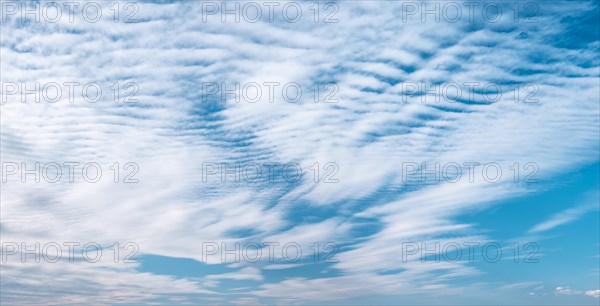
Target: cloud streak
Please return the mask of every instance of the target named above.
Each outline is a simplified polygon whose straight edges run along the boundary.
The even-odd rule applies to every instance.
[[[99,303],[192,302],[234,303],[228,284],[242,282],[234,297],[239,302],[333,301],[374,295],[393,296],[420,293],[450,295],[464,293],[455,283],[481,274],[481,270],[466,263],[402,261],[402,242],[485,242],[494,239],[486,235],[486,225],[458,220],[462,215],[491,208],[503,200],[540,191],[539,185],[514,183],[509,166],[534,162],[540,167],[535,179],[548,179],[598,161],[599,95],[597,51],[600,43],[596,38],[575,46],[559,39],[575,30],[564,18],[584,18],[598,9],[593,2],[577,2],[567,11],[561,3],[544,4],[536,23],[515,24],[506,18],[495,23],[462,19],[456,23],[423,23],[417,15],[404,22],[401,16],[402,2],[339,2],[338,23],[322,24],[305,17],[299,22],[222,23],[217,17],[198,22],[203,13],[200,2],[139,2],[138,23],[115,22],[108,17],[92,24],[76,16],[75,22],[37,23],[10,18],[1,28],[2,82],[81,82],[98,82],[106,93],[94,104],[77,95],[72,104],[64,94],[57,103],[20,103],[20,95],[10,95],[2,107],[1,134],[2,163],[99,162],[105,171],[100,182],[20,183],[18,178],[2,185],[2,241],[137,242],[142,254],[191,259],[204,265],[222,268],[222,273],[207,273],[195,278],[139,272],[139,264],[128,268],[110,264],[2,264],[3,303],[18,303],[23,292],[37,292],[28,302],[45,301],[50,297],[60,303]],[[314,243],[339,243],[338,262],[323,266],[307,263],[313,254],[305,251],[299,263],[276,262],[236,263],[202,259],[202,242],[248,243],[265,241],[296,242],[306,251]],[[305,172],[300,181],[244,182],[203,181],[205,163],[297,163]],[[208,82],[226,83],[232,89],[235,83],[296,82],[306,91],[298,102],[270,101],[263,96],[257,103],[220,101],[214,95],[204,102],[203,83]],[[472,183],[465,172],[459,182],[407,182],[402,175],[403,163],[484,163],[497,162],[505,171],[499,183],[486,182],[480,175],[482,166],[475,167],[477,176]],[[406,94],[406,82],[423,82],[430,88],[436,84],[474,82],[499,84],[504,90],[497,103],[488,103],[482,88],[470,93],[474,98],[453,98],[451,102],[422,102],[422,94]],[[592,206],[570,208],[531,228],[530,233],[540,233],[578,219]],[[138,184],[113,183],[109,167],[115,163],[135,162],[139,167]],[[310,87],[316,83],[337,83],[336,103],[315,103]],[[136,103],[114,103],[112,84],[137,83]],[[516,85],[536,84],[538,103],[514,102]],[[338,183],[321,182],[330,169],[320,169],[320,183],[314,183],[313,164],[336,163]],[[43,284],[60,275],[62,279],[44,288]],[[103,4],[103,16],[111,16],[110,6]],[[301,3],[307,13],[311,3]]]

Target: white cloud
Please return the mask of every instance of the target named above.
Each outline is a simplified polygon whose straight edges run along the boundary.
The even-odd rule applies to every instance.
[[[235,272],[218,274],[214,275],[210,275],[206,276],[206,279],[211,280],[231,279],[234,280],[247,280],[260,281],[264,279],[260,272],[260,269],[249,267],[247,267]]]
[[[568,209],[554,215],[547,220],[534,226],[534,227],[529,230],[530,233],[538,233],[550,230],[561,225],[569,223],[574,221],[581,217],[585,214],[589,212],[599,209],[597,204],[599,199],[597,191],[594,195],[589,196],[584,200],[591,202],[572,208]]]
[[[600,298],[600,290],[587,290],[589,291],[585,291],[585,295],[590,296],[596,298]]]
[[[584,295],[596,298],[600,298],[600,290],[590,290],[583,292],[585,291],[571,289],[568,287],[560,287],[560,286],[555,288],[555,294],[560,295]]]
[[[70,104],[65,97],[55,104],[20,103],[17,95],[2,106],[2,162],[100,161],[106,168],[116,162],[136,162],[140,168],[138,184],[114,184],[112,178],[96,183],[23,184],[11,182],[1,187],[3,241],[133,241],[139,244],[141,253],[202,260],[202,242],[294,241],[306,249],[314,242],[340,241],[351,245],[336,255],[338,276],[287,279],[244,291],[262,297],[324,301],[375,294],[388,295],[421,292],[456,292],[451,280],[479,274],[474,267],[458,263],[401,262],[401,242],[482,242],[490,239],[478,233],[486,226],[456,221],[460,214],[487,208],[500,200],[536,191],[513,183],[508,172],[497,185],[482,181],[410,186],[401,177],[402,162],[498,162],[507,167],[516,161],[538,163],[542,179],[597,161],[598,97],[597,67],[583,67],[574,59],[595,60],[594,50],[566,50],[548,45],[543,38],[561,34],[560,16],[540,16],[540,24],[523,24],[519,31],[506,29],[506,22],[471,28],[469,24],[405,23],[396,15],[399,3],[340,2],[339,24],[294,23],[221,24],[217,19],[199,25],[200,7],[192,2],[161,4],[139,2],[141,23],[115,23],[110,20],[91,24],[77,18],[75,23],[62,22],[52,26],[41,23],[19,24],[13,19],[1,25],[3,81],[46,82],[137,82],[139,104],[114,104],[110,94],[93,105],[80,97]],[[17,266],[2,270],[3,283],[14,285],[2,299],[12,303],[23,291],[36,292],[36,298],[80,303],[120,301],[135,303],[170,294],[201,294],[213,298],[214,292],[190,280],[137,272],[133,269],[96,270],[81,265]],[[300,102],[217,103],[218,112],[201,102],[201,82],[298,82],[304,85],[323,80],[339,84],[338,104],[315,103],[308,92]],[[433,82],[538,83],[538,104],[515,103],[509,91],[496,104],[422,103],[417,96],[403,103],[399,81]],[[233,163],[248,161],[299,162],[306,173],[298,184],[245,184],[202,182],[202,162],[212,161]],[[238,271],[206,276],[206,284],[215,285],[216,280],[266,280],[260,268],[237,265]],[[309,167],[315,163],[335,162],[339,167],[338,184],[313,183]],[[535,233],[575,220],[582,212],[574,209],[533,228]],[[366,237],[354,236],[361,218],[374,219],[378,227]],[[540,39],[522,40],[516,36],[521,29]],[[517,68],[545,71],[533,74],[516,74]],[[39,286],[63,275],[53,288]],[[551,58],[554,64],[536,63],[532,58]],[[26,272],[39,276],[29,282],[20,276]],[[287,268],[291,265],[265,265],[265,270]],[[573,291],[559,287],[556,294]],[[112,16],[108,6],[102,15]],[[252,298],[236,302],[255,303]]]
[[[575,290],[573,290],[567,287],[560,287],[560,286],[555,288],[555,294],[560,295],[568,295],[581,294],[581,291]]]

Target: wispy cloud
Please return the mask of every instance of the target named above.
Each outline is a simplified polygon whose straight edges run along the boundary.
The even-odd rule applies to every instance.
[[[1,162],[27,163],[98,162],[103,168],[103,179],[96,183],[61,181],[55,184],[13,181],[2,185],[2,241],[77,241],[85,243],[136,242],[141,254],[190,259],[207,266],[224,269],[191,277],[138,271],[143,263],[125,267],[108,263],[2,264],[2,303],[18,303],[25,292],[31,297],[25,302],[90,303],[204,302],[254,304],[269,300],[270,304],[416,294],[466,294],[459,283],[485,273],[465,262],[440,262],[402,261],[402,242],[456,243],[489,241],[486,225],[460,219],[463,215],[487,209],[506,199],[537,192],[539,185],[515,183],[511,165],[534,162],[540,167],[536,179],[548,179],[598,161],[599,104],[598,39],[583,40],[575,46],[561,40],[574,30],[568,20],[580,20],[598,9],[594,2],[544,3],[535,23],[515,23],[505,17],[497,22],[464,18],[455,23],[423,22],[418,15],[402,21],[402,1],[339,1],[338,23],[315,23],[312,14],[298,22],[221,22],[218,16],[201,23],[202,7],[199,1],[138,2],[137,23],[113,22],[109,3],[102,4],[103,20],[92,24],[75,15],[75,22],[19,22],[17,14],[1,24],[2,82],[82,82],[98,82],[106,92],[100,101],[91,104],[78,95],[72,103],[65,94],[55,103],[20,102],[20,95],[10,95],[1,110]],[[298,163],[304,171],[303,179],[293,183],[282,180],[265,183],[203,181],[203,166],[206,162],[229,163]],[[281,254],[274,255],[275,262],[237,263],[215,257],[204,259],[202,242],[232,243],[265,242],[295,242],[304,250],[298,263],[282,262]],[[202,83],[223,82],[228,85],[271,82],[300,84],[306,92],[296,104],[264,97],[257,102],[203,101]],[[482,166],[475,167],[477,178],[472,183],[466,170],[458,182],[412,183],[404,180],[403,163],[473,163],[497,162],[505,172],[498,183],[487,182],[480,175]],[[422,94],[405,95],[404,82],[422,82],[430,88],[436,84],[475,82],[501,85],[506,90],[496,103],[486,103],[482,89],[470,93],[474,97],[442,102],[422,102]],[[540,233],[578,219],[594,207],[587,204],[566,210],[531,228],[530,233]],[[113,163],[135,162],[139,167],[136,184],[113,183]],[[336,262],[314,266],[311,245],[337,241]],[[336,103],[315,103],[310,86],[318,82],[337,83]],[[114,103],[112,84],[137,83],[136,104]],[[529,104],[514,100],[516,84],[536,84],[538,103]],[[319,163],[321,177],[330,173],[322,165],[335,161],[339,183],[314,183],[314,163]],[[232,299],[226,283],[246,282]],[[506,286],[507,290],[538,284],[534,281]],[[300,3],[307,13],[312,3]],[[558,286],[557,295],[570,290]],[[598,297],[597,289],[584,294]]]
[[[586,213],[600,209],[598,205],[600,198],[598,192],[593,193],[595,194],[588,195],[585,201],[589,202],[560,212],[552,216],[547,220],[543,222],[536,225],[529,230],[530,233],[538,233],[550,230],[557,227],[574,221],[586,214]]]

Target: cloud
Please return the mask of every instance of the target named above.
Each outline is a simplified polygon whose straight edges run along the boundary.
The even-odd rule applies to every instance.
[[[206,276],[206,279],[211,280],[231,279],[236,280],[248,280],[259,281],[263,280],[263,276],[260,274],[260,270],[256,268],[248,267],[240,270],[236,272],[219,274],[215,275],[210,275]]]
[[[600,290],[587,290],[589,291],[585,291],[585,295],[590,296],[596,298],[600,298]]]
[[[517,288],[517,289],[533,287],[534,286],[541,284],[543,282],[533,282],[529,281],[531,282],[521,282],[509,284],[505,285],[499,288],[506,289],[513,289]],[[539,286],[535,288],[534,289],[535,291],[539,290],[543,288],[543,286]]]
[[[105,171],[99,183],[86,183],[79,175],[74,183],[20,183],[20,176],[2,186],[2,240],[11,241],[137,242],[140,253],[202,261],[202,242],[296,242],[306,251],[313,243],[333,241],[341,245],[328,274],[287,264],[243,263],[228,267],[238,270],[203,275],[202,282],[185,277],[160,275],[112,265],[2,265],[3,302],[11,303],[27,292],[27,302],[144,303],[181,295],[194,302],[255,303],[257,298],[279,301],[329,301],[373,295],[390,296],[420,293],[450,294],[465,293],[457,282],[483,274],[477,267],[460,262],[423,263],[417,260],[402,261],[402,242],[488,242],[485,225],[460,220],[463,215],[490,207],[503,200],[538,191],[536,185],[515,184],[508,170],[498,183],[488,183],[479,175],[470,183],[467,171],[459,182],[406,182],[402,174],[403,163],[496,162],[506,169],[515,163],[536,162],[540,179],[561,175],[598,161],[598,82],[597,41],[571,48],[556,45],[553,39],[565,36],[569,27],[560,21],[593,13],[593,5],[586,2],[571,4],[567,11],[559,4],[545,4],[537,23],[484,22],[424,23],[416,15],[403,22],[401,2],[339,2],[338,23],[322,24],[306,18],[299,22],[222,23],[218,17],[199,24],[202,9],[198,2],[140,3],[137,23],[114,23],[109,5],[103,4],[103,19],[97,23],[84,22],[78,13],[73,23],[23,23],[12,17],[1,26],[2,82],[99,82],[107,94],[94,104],[77,95],[72,103],[65,94],[55,103],[20,102],[20,95],[9,96],[1,111],[1,162],[99,162]],[[298,162],[305,174],[299,182],[222,182],[218,175],[204,181],[203,163]],[[264,97],[255,103],[202,99],[202,82],[237,83],[298,82],[306,92],[297,103],[286,102],[280,95],[272,104]],[[501,85],[506,90],[498,102],[488,103],[479,89],[472,97],[439,102],[421,102],[422,95],[405,95],[403,82],[424,82],[428,88],[440,83],[488,82]],[[111,165],[135,162],[139,167],[137,184],[114,183]],[[577,219],[585,210],[574,207],[531,229],[539,233]],[[111,85],[136,82],[138,103],[115,103]],[[316,83],[337,83],[336,103],[315,102],[310,86]],[[539,103],[514,102],[515,85],[536,84]],[[222,284],[233,281],[256,282],[240,292],[254,297],[231,300]],[[339,183],[323,183],[331,168],[322,169],[327,162],[335,162]],[[226,264],[217,258],[205,263],[214,266]],[[306,270],[307,275],[286,274],[292,270]],[[319,163],[320,176],[314,177],[314,163]],[[279,279],[266,275],[274,271],[283,276]],[[571,290],[557,287],[557,295]],[[313,3],[302,3],[306,13]],[[304,260],[311,258],[311,251],[303,253]]]
[[[560,286],[555,288],[555,294],[560,295],[568,295],[581,294],[582,292],[577,290],[573,290],[567,287],[560,287]]]
[[[600,298],[600,290],[589,290],[584,292],[584,291],[570,289],[569,287],[556,287],[555,290],[555,294],[560,295],[584,295],[596,298]]]
[[[534,226],[534,227],[529,230],[529,233],[538,233],[550,230],[554,228],[574,221],[581,217],[585,214],[589,212],[594,211],[598,209],[598,194],[596,191],[595,195],[589,196],[587,197],[586,202],[591,202],[576,207],[565,210],[556,214],[552,216],[547,220]]]

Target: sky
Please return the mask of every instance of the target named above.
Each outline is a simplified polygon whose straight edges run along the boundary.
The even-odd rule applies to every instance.
[[[0,154],[2,177],[0,197],[0,304],[332,305],[598,305],[600,301],[600,6],[599,1],[226,1],[1,1],[0,35]]]

